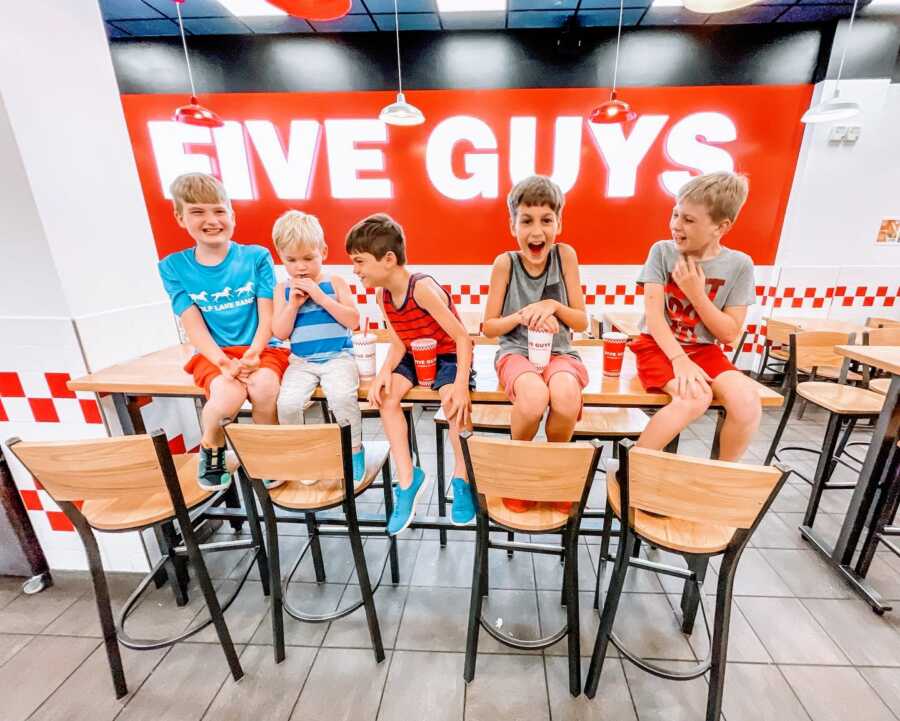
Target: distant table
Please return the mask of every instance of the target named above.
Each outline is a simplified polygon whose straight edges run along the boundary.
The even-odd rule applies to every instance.
[[[621,332],[626,334],[631,338],[636,338],[641,334],[640,327],[640,322],[643,314],[639,312],[617,311],[603,312],[603,322],[607,325]]]
[[[766,317],[764,321],[775,320],[796,327],[797,331],[821,331],[828,332],[853,333],[858,335],[861,341],[861,335],[867,330],[865,326],[855,323],[830,318],[786,316],[784,317]]]
[[[865,579],[866,565],[862,560],[853,568],[853,560],[861,535],[876,499],[879,487],[891,454],[895,452],[900,432],[900,347],[878,346],[839,345],[834,348],[840,355],[870,366],[889,372],[892,376],[882,410],[877,421],[871,442],[836,543],[831,547],[811,526],[800,526],[801,533],[843,576],[857,593],[879,614],[891,608]]]

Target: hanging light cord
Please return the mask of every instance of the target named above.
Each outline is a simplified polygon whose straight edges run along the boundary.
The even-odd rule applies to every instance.
[[[176,8],[181,37],[186,63],[192,98],[196,97],[196,93],[194,83],[187,47],[181,11],[181,3],[176,0]]]
[[[624,5],[624,0],[620,0],[619,16],[617,34],[616,48],[614,66],[614,74],[612,86],[612,97],[615,97],[617,85],[617,76],[619,61],[619,53],[623,21]]]
[[[402,78],[400,54],[399,22],[398,5],[398,0],[394,0],[395,22],[396,50],[398,78],[398,92],[402,94]]]
[[[837,74],[835,89],[835,97],[837,97],[839,93],[839,88],[846,57],[854,22],[858,4],[858,0],[854,0],[847,33],[843,46],[841,57]]]

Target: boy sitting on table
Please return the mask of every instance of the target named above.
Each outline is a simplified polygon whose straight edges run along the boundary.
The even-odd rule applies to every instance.
[[[250,398],[254,422],[276,424],[276,402],[280,380],[288,363],[288,351],[272,346],[271,326],[273,287],[275,282],[273,262],[268,249],[257,245],[243,245],[232,241],[235,224],[234,213],[224,188],[217,178],[199,173],[190,173],[177,177],[170,186],[176,222],[186,230],[195,243],[193,247],[169,255],[159,263],[159,272],[175,313],[180,318],[189,340],[197,351],[185,367],[208,398],[201,415],[202,434],[198,474],[198,486],[210,491],[228,488],[232,477],[226,466],[224,440],[221,422],[234,416],[246,399]]]
[[[276,285],[274,299],[273,333],[277,338],[290,340],[291,353],[288,367],[283,377],[277,403],[278,418],[280,424],[299,424],[303,422],[303,409],[320,383],[336,421],[350,423],[354,481],[361,481],[365,474],[365,459],[362,444],[362,421],[358,400],[359,376],[352,350],[351,329],[359,326],[359,314],[347,282],[338,276],[322,273],[322,265],[328,251],[321,225],[316,217],[296,210],[289,210],[274,223],[272,234],[274,244],[289,276],[287,281]]]
[[[517,183],[507,196],[511,232],[519,250],[503,253],[494,260],[484,318],[484,336],[500,338],[496,361],[497,376],[512,404],[511,435],[514,440],[533,440],[545,412],[549,409],[545,430],[548,441],[569,442],[582,410],[582,391],[588,381],[588,373],[578,353],[571,346],[571,331],[584,331],[588,324],[576,253],[573,247],[556,241],[562,230],[563,192],[553,181],[543,176],[532,176]],[[539,371],[528,359],[528,330],[553,332],[550,363]],[[509,510],[523,512],[534,506],[534,502],[512,499],[502,499]],[[568,512],[570,504],[564,503],[559,510]]]
[[[433,338],[437,343],[437,362],[433,387],[438,393],[449,424],[449,435],[455,458],[451,520],[456,524],[468,523],[475,515],[474,499],[467,480],[459,435],[460,431],[468,429],[471,406],[469,391],[475,386],[472,369],[473,344],[460,319],[450,296],[432,277],[421,273],[410,273],[406,268],[406,248],[402,227],[386,214],[375,214],[356,224],[348,233],[345,246],[356,274],[366,288],[377,288],[376,299],[386,321],[391,340],[387,358],[371,383],[368,398],[373,407],[378,407],[397,471],[396,500],[387,528],[389,534],[395,535],[406,529],[414,517],[416,503],[423,499],[429,481],[421,468],[413,466],[408,439],[408,429],[401,407],[402,398],[417,382],[415,365],[411,350],[412,341],[423,338]]]
[[[758,427],[762,408],[754,383],[731,364],[717,343],[732,344],[740,337],[748,306],[755,301],[753,262],[747,254],[721,246],[721,239],[733,226],[749,192],[746,178],[727,171],[697,176],[679,190],[670,221],[671,240],[655,242],[637,282],[644,286],[645,314],[641,324],[642,335],[630,345],[636,357],[638,377],[647,390],[665,390],[673,399],[653,416],[636,445],[660,450],[707,410],[715,394],[722,401],[727,415],[720,434],[720,460],[739,462]]]

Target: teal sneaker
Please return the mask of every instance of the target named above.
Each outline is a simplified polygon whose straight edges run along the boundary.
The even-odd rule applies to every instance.
[[[474,495],[469,484],[464,479],[457,477],[451,478],[451,483],[453,498],[451,510],[451,520],[454,525],[464,525],[470,522],[475,516],[476,509]]]
[[[197,477],[198,486],[205,491],[215,491],[227,489],[230,485],[232,479],[225,462],[225,447],[207,448],[201,446],[199,454]]]
[[[285,482],[282,480],[269,480],[263,479],[262,482],[266,490],[271,490],[280,486]]]
[[[365,476],[366,469],[365,460],[365,449],[360,447],[360,450],[353,453],[352,455],[353,475],[353,479],[355,483],[361,482]]]
[[[412,483],[408,488],[402,489],[399,485],[395,487],[395,498],[393,512],[387,524],[387,534],[394,536],[405,530],[413,520],[416,504],[423,496],[428,487],[428,478],[420,467],[414,467]]]

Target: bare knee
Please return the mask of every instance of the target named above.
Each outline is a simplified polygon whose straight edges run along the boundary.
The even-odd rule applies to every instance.
[[[574,417],[581,407],[582,397],[581,389],[576,377],[568,373],[556,373],[551,380],[549,387],[549,401],[552,412]]]
[[[533,382],[521,383],[517,380],[516,389],[516,398],[513,404],[516,411],[529,420],[536,420],[541,418],[547,409],[550,402],[550,391],[546,384],[537,376],[533,374]]]
[[[691,397],[685,396],[672,398],[670,405],[675,408],[684,416],[686,423],[690,423],[704,414],[708,409],[714,396],[710,390],[706,390],[698,393],[697,397]]]
[[[252,403],[257,404],[274,404],[278,398],[280,385],[278,377],[271,371],[267,369],[261,369],[252,374],[247,382],[247,393]]]
[[[761,416],[761,407],[758,395],[753,389],[730,393],[725,399],[724,405],[726,412],[726,418],[744,425],[755,425],[759,423]]]
[[[247,389],[242,383],[233,378],[222,376],[215,378],[210,388],[210,397],[205,407],[206,412],[213,414],[221,418],[231,417],[238,411],[247,397]]]

